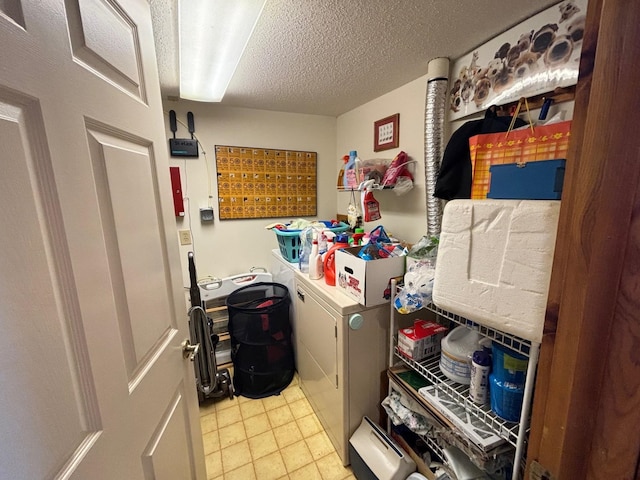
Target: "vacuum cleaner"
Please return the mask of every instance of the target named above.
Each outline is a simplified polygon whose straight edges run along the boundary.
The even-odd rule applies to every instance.
[[[190,291],[191,307],[189,311],[189,328],[192,345],[200,345],[194,352],[193,358],[199,403],[208,398],[216,398],[226,396],[232,399],[234,395],[234,390],[229,370],[225,368],[218,370],[216,356],[216,347],[219,342],[219,336],[214,333],[212,319],[208,317],[202,306],[201,292],[198,285],[193,251],[188,253],[188,264],[190,279]]]

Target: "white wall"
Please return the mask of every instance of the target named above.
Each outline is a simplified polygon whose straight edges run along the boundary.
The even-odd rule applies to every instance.
[[[361,160],[380,158],[392,159],[401,151],[405,151],[411,159],[418,161],[412,167],[415,182],[414,187],[410,192],[402,196],[397,196],[392,190],[374,191],[374,195],[380,204],[382,217],[380,221],[365,224],[365,230],[369,231],[378,224],[382,224],[387,232],[399,238],[413,243],[426,233],[427,229],[424,157],[424,117],[427,82],[428,77],[424,76],[338,117],[337,124],[337,160],[335,164],[336,175],[342,165],[340,158],[351,150],[356,150]],[[373,152],[374,132],[374,122],[399,112],[399,148],[377,152]],[[338,203],[338,212],[346,215],[351,193],[341,191],[337,193]],[[359,191],[355,197],[359,201]]]
[[[318,219],[332,219],[337,213],[335,188],[336,176],[336,118],[330,117],[225,107],[215,105],[184,101],[172,102],[168,101],[164,104],[167,139],[171,137],[168,116],[169,110],[175,110],[178,120],[186,124],[187,111],[193,112],[195,121],[195,133],[207,156],[201,154],[199,159],[188,159],[170,158],[170,165],[180,167],[186,215],[182,218],[176,217],[176,239],[178,230],[191,229],[194,244],[180,247],[185,286],[189,285],[187,265],[187,253],[194,250],[198,277],[212,276],[223,277],[245,272],[255,265],[271,268],[271,250],[278,247],[275,234],[263,227],[275,221],[288,221],[292,219],[273,219],[219,220],[215,158],[215,145],[228,145],[277,149],[312,151],[317,152],[318,191],[317,195]],[[209,177],[211,181],[211,192],[215,218],[213,223],[200,223],[199,208],[209,205]],[[177,138],[189,138],[188,128],[178,124]]]

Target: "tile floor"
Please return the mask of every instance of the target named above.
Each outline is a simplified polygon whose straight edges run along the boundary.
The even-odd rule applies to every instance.
[[[200,409],[208,480],[334,480],[355,479],[349,467],[344,467],[300,387],[296,376],[292,382],[280,395],[257,399],[250,399],[240,396],[230,400],[226,398],[206,401],[201,404]]]

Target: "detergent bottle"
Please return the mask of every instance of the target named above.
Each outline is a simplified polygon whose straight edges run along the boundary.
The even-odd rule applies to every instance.
[[[349,158],[344,168],[344,176],[343,180],[345,189],[355,189],[358,185],[356,173],[356,165],[357,151],[353,150],[349,154]]]
[[[323,269],[326,284],[328,285],[335,286],[336,282],[335,280],[336,276],[335,269],[335,255],[338,249],[349,247],[347,235],[339,234],[335,236],[335,237],[333,246],[325,253]]]

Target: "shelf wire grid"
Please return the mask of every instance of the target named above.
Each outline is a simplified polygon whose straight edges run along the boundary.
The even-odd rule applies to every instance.
[[[442,309],[432,303],[428,303],[425,308],[441,317],[472,329],[476,330],[481,334],[500,344],[517,352],[527,357],[530,356],[532,342],[531,341],[500,331],[482,325],[464,317]]]
[[[439,365],[439,356],[430,357],[421,361],[417,362],[407,357],[395,347],[395,354],[407,365],[419,373],[434,385],[437,391],[442,393],[458,403],[464,406],[466,411],[484,424],[497,435],[504,439],[516,448],[519,430],[519,424],[505,421],[492,412],[489,405],[479,405],[473,402],[469,397],[469,386],[453,382],[446,377],[440,370]]]

